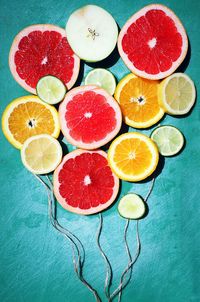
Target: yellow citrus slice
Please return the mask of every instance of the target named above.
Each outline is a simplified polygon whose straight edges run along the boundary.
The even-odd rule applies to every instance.
[[[36,96],[29,95],[15,99],[7,106],[3,114],[2,119],[2,129],[5,136],[12,145],[19,149],[20,149],[25,141],[30,137],[34,135],[43,134],[47,134],[51,135],[56,138],[59,136],[60,131],[59,120],[57,111],[54,107],[43,102]]]
[[[21,158],[24,165],[28,170],[35,174],[44,174],[49,173],[55,170],[60,163],[62,158],[62,149],[60,143],[56,139],[51,136],[47,134],[41,134],[39,135],[33,136],[27,139],[23,145],[21,151]]]
[[[136,182],[142,180],[146,178],[153,173],[157,166],[159,158],[158,150],[156,145],[150,138],[145,135],[141,134],[137,132],[129,132],[121,135],[114,140],[110,146],[108,153],[108,161],[110,166],[113,171],[120,179],[130,181]]]
[[[158,96],[158,92],[159,82],[157,81],[149,80],[138,77],[133,74],[129,74],[122,79],[118,84],[114,95],[120,106],[124,117],[125,123],[132,127],[137,128],[147,128],[158,122],[164,115],[164,111],[159,104]]]

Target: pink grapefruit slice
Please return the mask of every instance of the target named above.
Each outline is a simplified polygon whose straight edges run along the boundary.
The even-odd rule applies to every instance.
[[[73,89],[67,93],[64,100],[59,107],[60,124],[63,134],[69,143],[80,148],[89,150],[96,149],[106,144],[116,136],[121,127],[122,119],[120,107],[113,97],[107,93],[104,89],[93,86],[86,86],[88,85],[79,87]]]
[[[60,79],[67,87],[69,89],[73,86],[78,76],[80,64],[80,59],[74,53],[69,45],[66,37],[65,30],[57,26],[46,24],[38,24],[27,27],[17,34],[11,46],[9,57],[9,64],[11,72],[16,81],[26,90],[36,95],[36,86],[40,78],[41,78],[47,75],[51,75]]]
[[[153,79],[153,80],[165,78],[174,72],[182,62],[186,55],[188,47],[188,39],[184,27],[174,12],[165,6],[158,4],[152,4],[143,8],[132,16],[123,27],[119,35],[118,42],[118,47],[121,58],[130,70],[137,75],[149,79]]]
[[[107,156],[105,152],[100,150],[94,151],[89,151],[77,149],[77,150],[71,152],[64,157],[61,163],[54,172],[53,182],[54,186],[54,193],[58,201],[64,209],[79,214],[87,215],[96,213],[102,211],[111,205],[114,201],[118,193],[119,187],[119,179],[113,173],[108,165]]]

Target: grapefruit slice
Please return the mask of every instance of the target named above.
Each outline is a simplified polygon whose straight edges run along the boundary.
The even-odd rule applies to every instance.
[[[66,155],[61,163],[57,168],[54,173],[53,181],[54,185],[54,193],[58,201],[64,209],[79,214],[87,215],[99,212],[110,206],[114,201],[117,195],[119,188],[119,180],[112,172],[108,164],[106,152],[100,150],[96,151],[87,151],[78,149]]]
[[[11,47],[9,57],[9,64],[11,72],[16,81],[26,90],[36,95],[36,86],[41,77],[48,75],[57,76],[67,87],[69,89],[73,86],[78,76],[79,71],[80,59],[74,53],[68,43],[66,37],[65,30],[57,26],[46,24],[39,24],[30,26],[22,30],[15,38]]]
[[[61,129],[68,142],[80,148],[89,150],[96,149],[104,145],[114,138],[120,130],[122,121],[121,111],[118,104],[110,94],[103,89],[95,86],[84,86],[75,88],[68,92],[65,97],[59,108],[59,113]]]
[[[118,47],[121,58],[130,70],[137,75],[149,79],[162,79],[173,73],[183,61],[186,55],[188,47],[188,39],[184,27],[176,15],[168,7],[158,4],[153,4],[144,7],[130,18],[123,27],[119,35],[118,42]]]

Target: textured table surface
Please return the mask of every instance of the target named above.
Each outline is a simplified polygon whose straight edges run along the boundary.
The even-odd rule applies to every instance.
[[[154,189],[149,202],[149,215],[140,222],[140,231],[142,243],[142,248],[140,257],[134,268],[132,281],[125,291],[123,297],[123,301],[132,302],[196,302],[200,301],[199,279],[200,253],[200,229],[199,225],[200,203],[198,192],[200,176],[200,153],[199,132],[200,108],[197,102],[189,117],[177,118],[167,116],[162,120],[161,125],[170,124],[175,125],[184,133],[186,140],[186,147],[179,156],[172,158],[166,158],[161,172],[157,177]],[[1,166],[0,175],[1,184],[0,197],[1,206],[0,223],[0,298],[1,302],[77,302],[81,301],[88,302],[94,301],[93,297],[87,289],[79,282],[74,274],[71,259],[71,250],[69,244],[50,225],[47,214],[47,198],[44,190],[35,178],[22,166],[19,152],[8,143],[1,132],[0,137],[0,162]],[[73,10],[88,3],[87,1],[46,0],[40,1],[20,0],[16,1],[6,0],[1,0],[0,21],[0,114],[12,99],[28,94],[13,79],[8,66],[8,53],[14,36],[22,29],[30,24],[43,23],[50,23],[65,27],[66,20]],[[61,222],[80,236],[86,246],[86,264],[84,273],[92,283],[99,291],[105,301],[102,290],[105,273],[104,264],[95,245],[95,236],[98,225],[98,215],[83,217],[66,212],[58,205],[58,216]],[[184,70],[195,82],[197,90],[200,84],[200,66],[199,62],[200,54],[200,40],[199,35],[200,21],[200,1],[183,0],[179,1],[166,0],[160,2],[170,7],[181,19],[189,36],[191,47],[190,54],[180,70]],[[114,270],[113,288],[117,285],[121,272],[126,265],[127,261],[122,239],[125,222],[117,213],[117,201],[110,209],[103,213],[104,219],[104,227],[101,241],[111,260]],[[114,17],[121,27],[132,14],[145,5],[153,2],[143,0],[109,1],[103,0],[92,2],[108,10]],[[123,182],[121,188],[121,196],[129,192],[136,192],[144,197],[151,183],[147,181],[142,183],[134,184]],[[115,75],[118,80],[129,72],[120,58],[109,62],[107,66]],[[132,222],[129,231],[129,238],[133,251],[135,248],[135,223]],[[92,68],[85,63],[84,73]],[[149,134],[153,129],[141,131]],[[68,149],[73,150],[69,144]]]

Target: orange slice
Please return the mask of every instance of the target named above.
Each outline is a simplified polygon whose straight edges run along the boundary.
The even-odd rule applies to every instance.
[[[137,128],[147,128],[158,122],[162,118],[164,114],[164,110],[160,106],[158,100],[158,92],[159,82],[157,81],[149,80],[138,77],[133,74],[129,74],[122,79],[117,86],[115,94],[115,98],[119,103],[124,117],[125,123],[132,127]]]
[[[136,182],[142,180],[146,178],[153,173],[157,166],[159,158],[158,150],[154,142],[150,138],[145,135],[141,134],[137,132],[129,132],[121,135],[114,140],[111,145],[108,151],[108,161],[110,166],[113,171],[120,179],[130,181]]]
[[[20,149],[25,141],[30,137],[34,135],[43,134],[48,134],[56,138],[59,136],[60,131],[59,120],[57,111],[54,107],[47,104],[43,102],[36,96],[31,95],[18,98],[12,101],[6,108],[3,114],[2,119],[2,129],[5,136],[12,145],[19,149]]]

